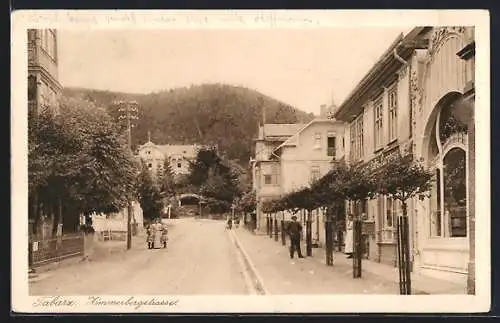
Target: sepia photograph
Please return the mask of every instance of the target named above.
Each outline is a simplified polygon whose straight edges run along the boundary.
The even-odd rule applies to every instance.
[[[372,26],[362,12],[328,17],[302,11],[224,12],[106,12],[26,11],[13,20],[13,76],[13,157],[12,269],[13,309],[21,312],[178,311],[195,312],[240,311],[365,311],[351,303],[362,296],[379,298],[365,309],[401,312],[411,296],[418,296],[431,312],[453,298],[471,306],[456,311],[490,307],[489,176],[489,53],[488,12],[471,12],[470,20],[436,18],[424,20],[425,15],[400,12],[392,24],[383,24],[383,11],[374,16]],[[476,66],[476,46],[481,56],[482,74]],[[476,105],[476,93],[481,93],[482,101]],[[476,205],[476,186],[481,188]]]

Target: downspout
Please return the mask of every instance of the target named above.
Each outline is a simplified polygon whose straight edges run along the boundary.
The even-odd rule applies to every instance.
[[[412,140],[413,135],[413,109],[415,108],[412,103],[411,74],[412,73],[411,64],[410,64],[400,56],[398,55],[397,50],[398,46],[393,50],[393,54],[396,59],[404,65],[408,67],[408,99],[409,109],[410,128],[409,140]],[[418,229],[418,225],[414,221],[415,217],[412,216],[411,226],[412,224],[411,233],[411,250],[412,252],[410,256],[410,271],[413,272],[414,270],[414,263],[415,259],[414,258],[415,254],[418,254],[418,239],[417,235]],[[410,152],[413,153],[413,142],[411,142]],[[412,203],[413,206],[413,200]]]

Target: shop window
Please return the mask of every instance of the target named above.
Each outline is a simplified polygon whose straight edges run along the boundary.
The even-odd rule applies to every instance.
[[[453,148],[445,155],[444,160],[443,178],[444,186],[444,204],[445,236],[452,237],[467,237],[466,201],[466,175],[465,162],[466,155],[464,150],[460,148]]]
[[[397,225],[397,217],[400,210],[400,203],[399,201],[386,196],[378,196],[377,199],[377,209],[380,228],[380,241],[385,242],[394,242],[395,238],[395,234]]]
[[[432,188],[431,201],[431,207],[430,230],[430,237],[439,237],[442,235],[441,232],[442,223],[441,218],[441,208],[440,204],[441,198],[441,172],[438,167],[435,171],[434,184]]]
[[[435,184],[431,191],[431,209],[429,223],[429,237],[454,238],[462,238],[467,237],[467,185],[466,150],[467,126],[456,119],[453,111],[454,107],[453,102],[450,104],[446,104],[438,114],[437,119],[431,133],[431,140],[429,144],[429,159],[435,161],[436,174],[435,179]]]

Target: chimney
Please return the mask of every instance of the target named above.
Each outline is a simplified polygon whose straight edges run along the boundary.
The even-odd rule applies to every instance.
[[[328,114],[328,110],[329,110],[326,104],[322,104],[320,107],[320,118],[327,118]]]

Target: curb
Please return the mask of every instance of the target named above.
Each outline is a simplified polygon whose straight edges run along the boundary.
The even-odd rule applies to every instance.
[[[253,283],[253,287],[256,291],[258,295],[268,295],[270,294],[267,289],[266,289],[262,278],[258,272],[255,266],[239,240],[235,232],[231,229],[230,233],[234,238],[235,244],[242,256],[243,260],[246,265],[248,271],[253,278],[251,279]]]

